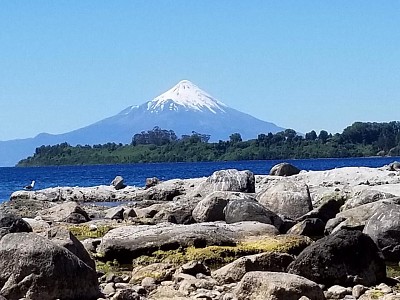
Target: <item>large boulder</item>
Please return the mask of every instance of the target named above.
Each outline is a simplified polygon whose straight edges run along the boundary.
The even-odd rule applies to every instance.
[[[70,231],[65,228],[61,227],[57,227],[47,230],[47,238],[56,244],[60,246],[65,248],[74,254],[85,263],[90,267],[95,270],[95,263],[88,253],[83,245]]]
[[[382,210],[376,211],[367,222],[363,232],[371,237],[382,251],[383,254],[386,260],[399,262],[400,258],[400,205],[390,204],[385,206]]]
[[[225,220],[228,224],[233,223],[245,221],[256,221],[262,223],[270,224],[274,225],[278,230],[282,224],[282,220],[278,215],[273,212],[269,210],[259,203],[254,199],[238,199],[229,202],[225,208],[224,212],[225,216]]]
[[[272,167],[270,171],[269,175],[278,176],[289,176],[296,175],[300,173],[300,169],[299,169],[291,164],[289,163],[281,163]]]
[[[325,227],[325,233],[330,234],[338,231],[343,228],[357,229],[362,231],[364,227],[369,219],[376,211],[380,211],[384,210],[386,206],[390,204],[400,205],[400,197],[387,199],[380,200],[343,211],[337,214],[335,218],[329,220]]]
[[[0,282],[1,294],[5,297],[10,300],[25,298],[30,299],[39,299],[43,300],[62,299],[70,300],[77,299],[96,299],[101,296],[99,290],[96,271],[86,264],[70,251],[63,247],[58,246],[49,240],[33,233],[12,233],[3,237],[0,241]]]
[[[43,219],[48,221],[63,222],[74,223],[74,224],[86,222],[90,220],[88,214],[82,208],[78,203],[70,201],[71,202],[66,202],[55,206],[45,210],[40,211],[39,214]]]
[[[218,191],[212,193],[208,195],[197,204],[192,213],[194,220],[199,223],[204,222],[223,221],[225,217],[224,214],[224,209],[229,202],[227,194],[229,192],[222,192]]]
[[[197,204],[200,199],[192,198],[188,198],[181,196],[173,201],[169,201],[161,206],[159,211],[154,215],[152,219],[154,223],[159,223],[168,222],[178,224],[189,224],[196,223],[192,216],[192,213]]]
[[[244,256],[212,272],[212,277],[222,284],[236,282],[240,281],[246,273],[254,271],[263,271],[280,272],[284,272],[289,264],[293,261],[293,256],[286,253],[270,252],[266,252],[259,254]]]
[[[358,192],[351,198],[347,200],[341,208],[342,211],[345,210],[357,207],[365,204],[375,202],[379,200],[392,198],[396,196],[392,194],[379,191],[375,190],[367,189]]]
[[[321,288],[316,283],[297,275],[278,272],[266,272],[256,271],[247,273],[243,278],[235,291],[235,294],[238,300],[257,300],[261,299],[270,300],[280,299],[289,300],[297,300],[304,296],[311,300],[325,300],[324,294]]]
[[[307,185],[302,183],[284,180],[277,180],[272,182],[263,190],[257,194],[257,200],[263,205],[275,213],[294,219],[299,218],[313,209],[309,190]]]
[[[288,272],[305,277],[320,284],[331,286],[336,284],[344,286],[352,286],[359,284],[370,286],[380,282],[386,278],[386,266],[382,254],[374,242],[369,236],[358,231],[348,230],[340,230],[335,234],[322,238],[306,248],[300,254],[288,267]]]
[[[131,263],[133,259],[143,255],[150,255],[157,250],[174,250],[191,246],[199,248],[210,246],[236,245],[237,240],[248,236],[271,235],[275,235],[279,232],[271,225],[254,222],[244,222],[230,225],[223,223],[202,223],[186,225],[163,223],[155,225],[124,226],[111,230],[105,234],[98,248],[98,253],[103,259],[111,261],[115,259],[121,262]]]
[[[8,214],[6,213],[0,212],[0,239],[7,234],[11,233],[20,232],[32,232],[32,229],[30,225],[25,221],[21,218],[12,214]]]
[[[214,172],[211,176],[206,179],[206,181],[200,184],[196,191],[204,197],[212,192],[217,191],[231,191],[236,192],[255,193],[255,177],[252,172],[247,170],[243,171],[239,171],[235,169],[229,169],[227,170],[222,170]]]
[[[175,179],[174,180],[170,180],[155,184],[150,184],[148,188],[140,191],[135,197],[136,200],[145,200],[166,201],[172,201],[175,197],[186,194],[186,186],[187,182],[183,180]]]

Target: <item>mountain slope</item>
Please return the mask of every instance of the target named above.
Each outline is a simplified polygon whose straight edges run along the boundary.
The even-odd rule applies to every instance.
[[[263,121],[229,107],[225,104],[217,100],[188,80],[183,80],[172,88],[161,95],[139,106],[131,106],[125,109],[118,114],[82,128],[63,134],[53,135],[44,133],[30,139],[16,140],[0,142],[0,165],[5,166],[13,165],[26,156],[32,155],[36,147],[66,142],[72,145],[81,144],[101,144],[109,142],[124,143],[130,143],[134,134],[142,131],[146,131],[156,126],[161,128],[174,130],[178,136],[189,134],[193,131],[211,135],[211,141],[227,140],[232,133],[239,132],[244,139],[256,138],[258,134],[270,132],[274,133],[285,129],[272,123]]]

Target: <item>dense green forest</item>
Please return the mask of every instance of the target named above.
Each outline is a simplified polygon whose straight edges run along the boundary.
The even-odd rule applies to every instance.
[[[318,134],[314,130],[302,136],[290,129],[274,134],[270,133],[260,134],[254,139],[243,141],[239,133],[231,133],[229,140],[210,143],[210,135],[193,132],[189,135],[185,135],[180,138],[171,130],[167,130],[156,127],[152,130],[135,134],[130,145],[111,143],[90,146],[84,145],[70,146],[67,142],[53,146],[43,146],[36,148],[34,155],[20,161],[17,166],[71,165],[94,164],[105,164],[151,162],[181,162],[204,161],[239,160],[291,159],[310,158],[335,158],[373,156],[400,156],[400,122],[394,121],[389,123],[357,122],[344,129],[342,133],[331,134],[322,129]]]

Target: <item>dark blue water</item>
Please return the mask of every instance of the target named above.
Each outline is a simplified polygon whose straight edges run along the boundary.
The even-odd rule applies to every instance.
[[[84,186],[107,185],[118,175],[122,175],[127,185],[143,186],[146,178],[151,177],[157,177],[163,180],[178,178],[182,179],[207,176],[211,175],[214,171],[223,169],[234,168],[240,170],[250,170],[256,174],[268,174],[272,166],[283,161],[273,160],[266,161],[241,161],[219,162],[183,163],[167,163],[145,164],[82,166],[39,167],[27,168],[4,167],[0,168],[0,202],[8,200],[12,192],[22,189],[22,187],[28,185],[32,179],[36,181],[35,189],[40,189],[59,186]],[[325,170],[348,166],[380,167],[400,159],[399,157],[379,158],[324,159],[290,160],[285,160],[304,170]]]

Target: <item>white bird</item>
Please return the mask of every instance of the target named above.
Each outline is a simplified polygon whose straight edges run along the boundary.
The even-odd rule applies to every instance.
[[[32,180],[31,184],[28,185],[23,188],[26,190],[32,190],[33,189],[35,184],[35,180]]]

